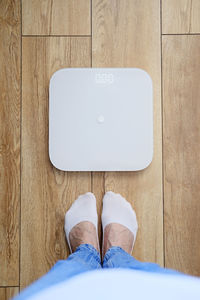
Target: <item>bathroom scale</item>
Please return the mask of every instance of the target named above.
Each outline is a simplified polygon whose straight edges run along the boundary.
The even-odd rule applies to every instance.
[[[50,80],[49,93],[49,154],[50,160],[56,168],[65,171],[135,171],[144,169],[151,163],[153,155],[153,99],[152,82],[151,78],[146,71],[136,68],[64,68],[55,72]]]

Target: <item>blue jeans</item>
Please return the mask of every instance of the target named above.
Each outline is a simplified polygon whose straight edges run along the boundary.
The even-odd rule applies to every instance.
[[[18,300],[22,300],[26,299],[36,293],[55,284],[59,283],[76,275],[84,272],[96,269],[107,268],[125,268],[143,271],[147,272],[151,272],[182,275],[182,274],[176,271],[160,267],[158,264],[138,261],[126,252],[120,247],[112,247],[106,252],[102,265],[101,262],[100,255],[97,251],[92,245],[86,244],[82,244],[77,248],[75,252],[70,255],[66,260],[61,260],[56,263],[49,272],[42,277],[27,288],[19,295],[14,299]]]

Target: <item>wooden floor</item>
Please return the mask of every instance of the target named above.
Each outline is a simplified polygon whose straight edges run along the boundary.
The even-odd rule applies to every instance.
[[[23,0],[0,0],[0,7],[0,151],[0,299],[7,299],[45,273],[59,259],[63,259],[69,254],[64,235],[63,224],[65,212],[79,194],[89,191],[94,192],[97,198],[99,216],[101,211],[102,196],[107,189],[119,192],[131,202],[136,210],[139,223],[139,231],[133,254],[138,260],[155,262],[167,267],[176,269],[189,274],[200,275],[200,124],[200,7],[199,0],[139,0],[61,0],[57,1]],[[154,88],[154,156],[152,164],[145,170],[137,172],[60,172],[51,165],[48,155],[48,92],[49,80],[54,71],[64,67],[136,67],[145,69],[152,76]],[[101,238],[101,229],[99,223],[99,233]]]

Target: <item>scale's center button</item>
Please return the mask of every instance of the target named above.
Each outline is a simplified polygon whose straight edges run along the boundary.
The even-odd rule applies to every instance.
[[[104,116],[103,115],[99,115],[97,118],[97,122],[100,123],[104,123]]]

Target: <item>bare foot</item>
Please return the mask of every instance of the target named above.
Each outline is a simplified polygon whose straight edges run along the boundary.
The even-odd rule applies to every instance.
[[[77,225],[73,227],[69,234],[69,238],[72,251],[73,253],[76,249],[76,248],[82,244],[90,244],[95,247],[98,252],[99,250],[99,244],[97,236],[96,229],[93,223],[86,221],[84,221],[77,224]]]
[[[105,254],[108,249],[113,246],[118,246],[130,254],[131,254],[133,242],[134,242],[134,236],[132,232],[126,227],[120,224],[116,223],[111,223],[107,225],[104,230],[104,239],[102,253],[103,251],[103,258]]]

